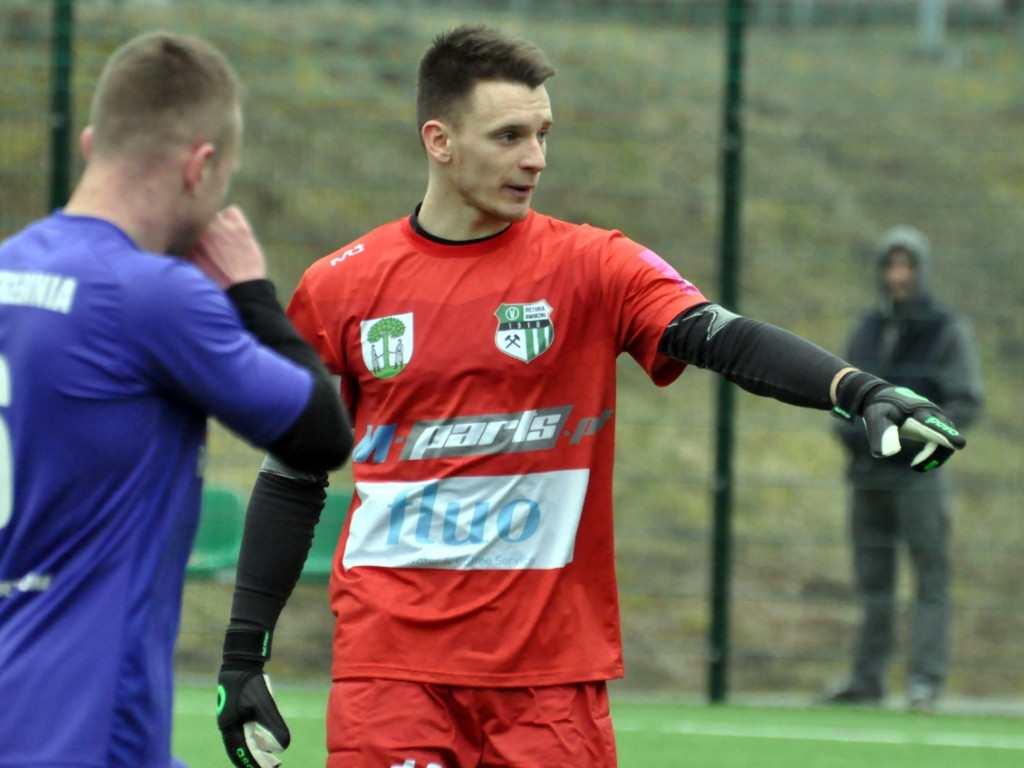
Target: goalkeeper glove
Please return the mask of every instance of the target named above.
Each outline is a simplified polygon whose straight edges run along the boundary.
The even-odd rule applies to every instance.
[[[925,446],[912,460],[910,466],[917,471],[925,472],[941,466],[955,451],[964,448],[967,442],[937,405],[906,388],[896,387],[881,379],[861,371],[852,371],[844,376],[838,384],[833,415],[851,422],[855,414],[863,417],[873,456],[883,458],[900,452],[900,437],[924,442]]]
[[[229,629],[225,635],[223,660],[218,679],[217,721],[229,758],[237,768],[275,768],[282,763],[274,755],[287,748],[290,742],[290,733],[273,697],[268,676],[263,671],[264,662],[270,658],[271,633],[253,629]]]

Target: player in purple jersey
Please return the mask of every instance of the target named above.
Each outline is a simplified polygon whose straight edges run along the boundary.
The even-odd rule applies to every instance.
[[[169,768],[173,656],[186,563],[198,521],[207,415],[215,417],[236,433],[317,478],[344,463],[351,448],[351,431],[344,408],[317,356],[289,324],[266,277],[263,254],[239,208],[220,209],[241,148],[240,86],[224,55],[197,38],[155,32],[131,40],[112,55],[100,77],[82,144],[87,165],[68,205],[0,244],[0,767]]]

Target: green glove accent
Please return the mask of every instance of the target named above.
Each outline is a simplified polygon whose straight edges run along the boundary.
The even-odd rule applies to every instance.
[[[227,753],[233,764],[239,768],[275,768],[282,763],[274,755],[287,748],[290,742],[290,732],[278,709],[272,694],[268,676],[260,670],[227,670],[221,669],[218,679],[218,694],[217,721]]]
[[[925,442],[924,446],[911,462],[911,467],[918,472],[927,472],[944,464],[956,451],[964,448],[967,442],[938,406],[909,389],[891,385],[883,380],[857,370],[844,376],[837,389],[837,405],[832,411],[836,417],[851,421],[854,415],[862,415],[873,455],[877,457],[890,456],[900,452],[900,437]]]
[[[225,636],[223,660],[218,677],[217,700],[217,722],[230,760],[238,768],[277,768],[282,762],[274,755],[287,748],[290,742],[290,733],[273,697],[269,678],[263,671],[265,661],[269,659],[272,640],[271,633],[252,629],[229,628]]]

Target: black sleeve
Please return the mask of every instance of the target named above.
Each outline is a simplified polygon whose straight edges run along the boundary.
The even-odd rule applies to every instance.
[[[296,471],[282,464],[273,455],[269,455],[258,475],[248,506],[237,568],[230,623],[230,628],[246,628],[273,631],[281,611],[299,579],[324,505],[327,483],[326,475]]]
[[[845,361],[796,335],[773,325],[734,314],[715,304],[705,303],[691,308],[678,316],[669,324],[659,344],[659,352],[676,360],[715,372],[753,394],[772,397],[786,403],[824,410],[832,410],[830,391],[835,374],[848,365]]]
[[[325,377],[314,376],[313,389],[308,404],[293,424],[267,448],[291,466],[313,472],[326,472],[341,467],[349,456],[353,446],[353,435],[349,420],[338,392],[325,372]]]
[[[318,472],[339,468],[349,456],[353,443],[352,431],[346,410],[315,350],[303,340],[287,317],[277,299],[273,284],[267,280],[252,280],[233,285],[225,292],[238,311],[244,325],[260,342],[309,370],[313,376],[313,389],[306,407],[293,424],[269,446],[265,446],[289,465],[299,469]]]

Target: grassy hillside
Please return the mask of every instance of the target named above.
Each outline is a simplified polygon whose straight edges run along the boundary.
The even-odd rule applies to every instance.
[[[953,29],[944,55],[923,55],[911,26],[881,23],[789,29],[756,26],[749,34],[746,63],[744,248],[739,308],[841,351],[851,318],[873,298],[864,249],[885,227],[906,220],[930,234],[937,248],[936,292],[971,317],[984,359],[990,401],[986,418],[952,468],[958,482],[956,691],[998,696],[1021,690],[1024,668],[1014,646],[1023,628],[1020,594],[1024,529],[1018,513],[1024,422],[1014,404],[1024,378],[1021,244],[1024,240],[1024,36],[1010,28]],[[633,23],[628,16],[561,18],[458,10],[467,6],[402,2],[337,3],[321,6],[234,2],[179,2],[164,7],[82,1],[77,11],[76,125],[84,124],[90,90],[104,57],[130,34],[157,26],[204,34],[226,48],[249,87],[244,165],[232,193],[253,219],[282,292],[288,294],[307,264],[377,224],[409,213],[423,191],[424,163],[412,121],[413,75],[419,55],[437,31],[464,21],[490,21],[529,36],[545,47],[560,72],[549,84],[556,116],[548,164],[535,205],[549,214],[621,230],[659,252],[712,297],[718,293],[719,145],[724,40],[717,26]],[[735,583],[735,686],[752,690],[811,690],[841,673],[855,611],[849,601],[839,450],[830,438],[828,417],[741,395],[738,399]],[[630,360],[621,365],[617,486],[620,568],[630,684],[695,691],[703,685],[715,378],[696,370],[665,391],[653,388]],[[9,1],[0,16],[0,235],[45,212],[48,4]],[[226,613],[225,590],[214,586],[190,589],[183,654],[199,663]],[[319,585],[304,589],[284,621],[304,657],[320,663],[329,627]],[[247,492],[259,457],[217,428],[212,435],[209,481]]]

